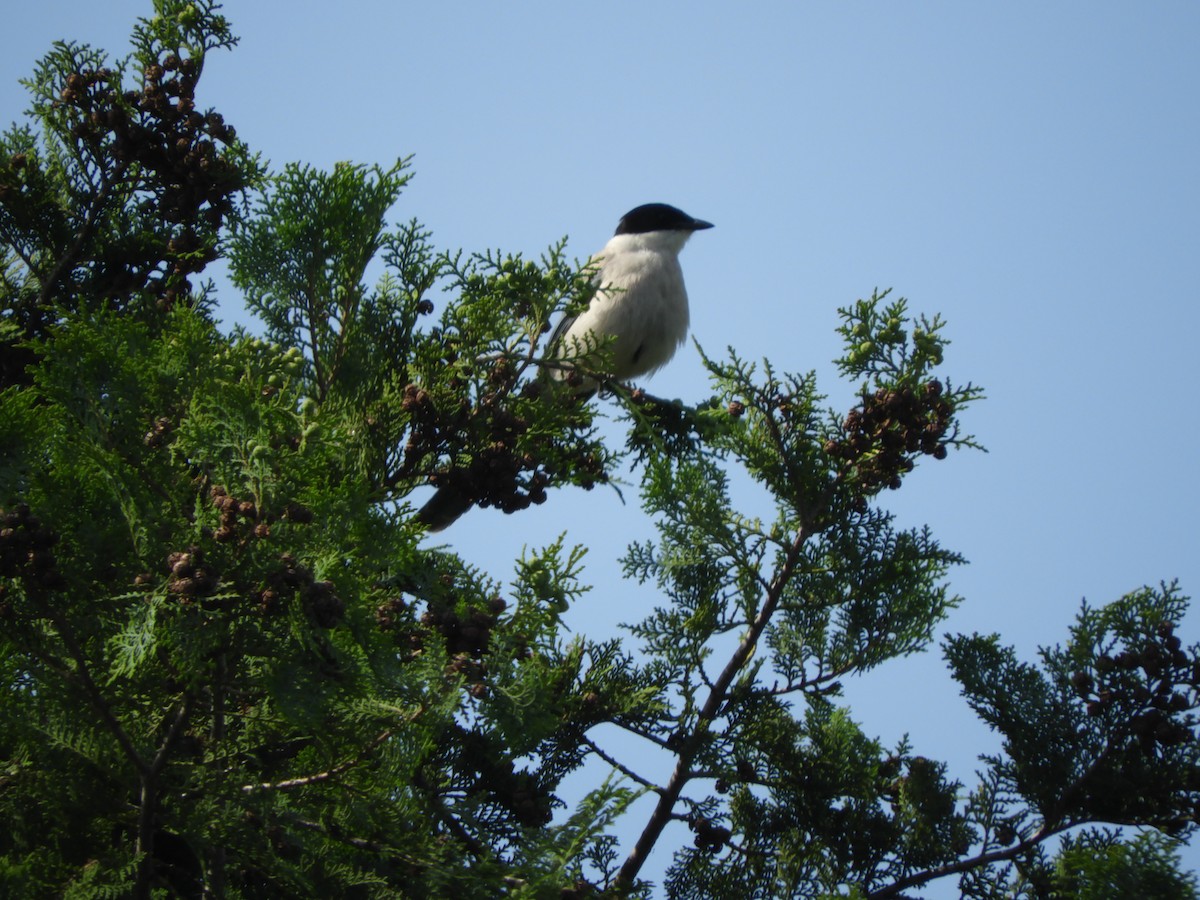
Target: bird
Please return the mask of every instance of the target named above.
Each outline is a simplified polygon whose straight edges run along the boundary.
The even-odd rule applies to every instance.
[[[650,203],[636,207],[621,218],[611,240],[589,261],[596,290],[586,310],[576,316],[562,318],[548,343],[558,359],[572,358],[582,361],[598,346],[608,346],[612,354],[605,374],[622,381],[653,373],[667,363],[685,340],[689,323],[689,306],[678,254],[694,232],[714,227],[711,223],[693,217],[666,203]],[[555,368],[553,377],[564,379],[570,376],[571,366]],[[595,388],[590,381],[584,389]]]
[[[693,233],[714,227],[712,223],[693,217],[673,205],[658,202],[639,205],[622,216],[612,238],[589,261],[595,291],[586,309],[574,316],[563,316],[548,341],[549,378],[571,381],[580,395],[593,394],[597,386],[594,379],[586,376],[580,379],[575,367],[592,369],[603,360],[607,376],[620,382],[648,375],[665,366],[686,339],[689,323],[689,306],[679,254]],[[474,501],[459,490],[441,487],[416,515],[430,532],[442,531],[468,510]]]

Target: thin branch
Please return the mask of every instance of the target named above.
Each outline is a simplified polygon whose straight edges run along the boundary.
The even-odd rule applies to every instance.
[[[903,891],[943,877],[962,873],[971,869],[999,862],[1006,862],[1023,855],[1036,846],[1053,836],[1074,826],[1074,824],[1063,824],[1052,828],[1043,827],[1030,837],[1012,846],[916,873],[865,895],[871,900],[900,896]]]
[[[192,696],[185,694],[180,703],[174,719],[147,772],[148,777],[156,777],[164,768],[170,752],[173,748],[181,735],[189,720],[192,706]]]
[[[186,694],[180,703],[173,720],[153,760],[148,767],[139,773],[140,788],[138,806],[138,822],[135,848],[139,858],[133,896],[139,900],[150,897],[151,880],[155,867],[154,855],[155,823],[157,818],[159,801],[158,778],[190,715],[192,698]]]
[[[429,802],[437,819],[466,847],[470,853],[478,859],[484,858],[489,855],[486,847],[469,833],[464,825],[442,804],[441,799],[421,773],[417,772],[414,776],[413,785],[422,790]]]
[[[640,728],[632,723],[617,721],[613,721],[612,724],[633,735],[654,744],[663,749],[672,750],[673,746],[663,739],[655,735]]]
[[[1012,860],[1053,836],[1078,826],[1089,824],[1089,821],[1065,819],[1053,826],[1044,824],[1034,835],[1012,846],[959,861],[912,875],[893,884],[867,895],[871,898],[883,898],[897,896],[900,891],[932,880],[994,863]],[[1062,790],[1060,798],[1068,798],[1094,775],[1097,770],[1109,757],[1120,749],[1119,739],[1123,736],[1118,732],[1117,739],[1107,741],[1104,748],[1090,765],[1069,785]],[[1110,819],[1089,820],[1117,825],[1130,825],[1145,824],[1134,821],[1121,822]],[[1047,815],[1056,819],[1064,802],[1060,799],[1058,807]]]
[[[679,750],[676,768],[646,826],[618,872],[614,884],[620,889],[628,889],[633,883],[671,817],[685,785],[691,776],[691,762],[699,748],[699,739],[716,718],[727,697],[728,690],[751,657],[763,632],[780,601],[785,588],[795,573],[803,545],[811,533],[803,525],[797,532],[781,568],[775,573],[762,606],[752,625],[744,636],[710,691],[687,743]]]
[[[92,238],[98,224],[100,215],[104,210],[116,184],[121,181],[128,167],[128,163],[120,163],[109,178],[105,179],[94,196],[93,201],[86,214],[83,223],[71,244],[65,251],[43,281],[39,292],[38,305],[43,307],[48,305],[51,293],[64,273],[76,262],[85,245]]]
[[[304,829],[317,832],[329,838],[356,848],[357,849],[380,854],[386,853],[404,858],[398,851],[384,844],[367,839],[333,832],[324,825],[292,815],[286,817],[293,824]]]
[[[379,746],[391,736],[392,730],[386,730],[377,736],[353,758],[345,761],[325,771],[306,776],[278,781],[243,785],[240,789],[244,794],[270,790],[283,790],[315,784],[330,780],[360,764]]]
[[[802,691],[811,691],[819,696],[831,693],[840,688],[840,679],[856,668],[856,661],[852,660],[829,671],[825,671],[823,661],[819,664],[818,671],[811,678],[805,671],[799,681],[789,678],[783,686],[776,682],[764,692],[773,696],[780,696]]]
[[[582,739],[595,755],[608,764],[619,771],[627,777],[653,792],[662,795],[664,789],[630,769],[604,751],[589,737],[585,735]]]
[[[20,245],[16,232],[11,232],[6,228],[0,228],[0,239],[19,259],[24,265],[27,271],[27,277],[38,279],[38,273],[33,256]]]
[[[75,640],[67,623],[59,610],[49,603],[42,604],[57,629],[59,636],[75,664],[75,671],[68,674],[78,680],[93,705],[131,763],[141,776],[150,773],[151,764],[146,761],[114,713],[93,679],[84,653],[81,647]]]

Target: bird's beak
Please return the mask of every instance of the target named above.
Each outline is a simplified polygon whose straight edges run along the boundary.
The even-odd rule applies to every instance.
[[[693,219],[690,226],[692,231],[705,230],[714,227],[712,223],[703,220]]]

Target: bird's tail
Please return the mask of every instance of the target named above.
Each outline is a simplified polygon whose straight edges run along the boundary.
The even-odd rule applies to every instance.
[[[416,515],[416,519],[427,527],[430,532],[438,532],[449,526],[465,513],[472,505],[473,501],[460,490],[450,487],[441,487],[420,509]]]

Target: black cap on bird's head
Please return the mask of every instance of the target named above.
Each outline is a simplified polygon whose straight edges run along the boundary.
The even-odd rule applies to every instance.
[[[692,232],[713,227],[712,223],[694,218],[681,210],[668,204],[660,203],[652,203],[639,206],[625,214],[621,219],[615,232],[616,235],[629,234],[641,234],[658,231],[675,231]]]

